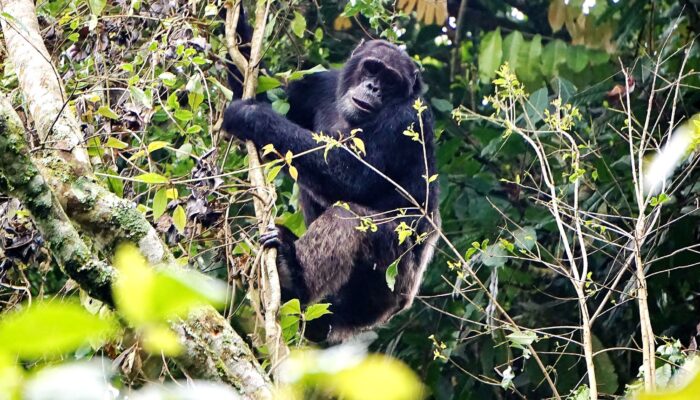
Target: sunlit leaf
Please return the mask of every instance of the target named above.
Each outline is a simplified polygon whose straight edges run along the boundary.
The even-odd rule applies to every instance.
[[[168,183],[168,179],[165,177],[159,174],[155,173],[144,173],[133,178],[136,180],[144,183],[153,184],[161,184]]]
[[[294,18],[291,23],[291,28],[293,32],[297,37],[302,38],[306,29],[306,20],[302,14],[297,11],[294,11]]]
[[[103,105],[98,108],[97,113],[102,116],[107,118],[114,119],[119,119],[119,118],[118,114],[117,114],[107,106]]]
[[[297,168],[291,165],[290,165],[288,169],[290,177],[294,180],[297,181],[298,179],[298,172]]]
[[[158,325],[150,326],[143,331],[143,344],[146,351],[157,354],[161,353],[171,357],[179,355],[182,351],[182,346],[176,334],[165,324],[160,324]]]
[[[225,303],[227,289],[225,284],[193,270],[170,267],[161,267],[156,270],[150,266],[134,245],[121,245],[115,255],[114,264],[120,272],[117,280],[113,287],[115,302],[119,311],[133,324],[137,326],[146,326],[158,322],[163,322],[175,316],[184,316],[194,307],[209,304],[216,307],[221,307]]]
[[[329,303],[317,303],[319,304],[314,304],[310,306],[305,310],[304,315],[304,319],[307,321],[318,319],[324,315],[333,313],[328,308],[332,305]]]
[[[158,150],[170,145],[168,142],[164,141],[155,141],[148,144],[148,153]]]
[[[97,16],[101,15],[106,5],[106,0],[88,0],[88,4],[92,13]]]
[[[153,211],[153,219],[156,220],[162,216],[166,209],[168,201],[167,192],[166,188],[162,188],[157,191],[154,196],[152,209]]]
[[[398,266],[401,259],[402,258],[398,258],[398,259],[391,263],[388,267],[385,273],[385,277],[387,285],[391,291],[394,291],[395,284],[398,273]]]
[[[45,356],[57,356],[73,350],[91,341],[106,339],[112,336],[116,331],[116,325],[114,321],[91,314],[76,302],[68,301],[64,302],[55,301],[53,302],[35,302],[32,306],[22,310],[5,314],[0,321],[0,352],[9,353],[23,359],[33,359]]]
[[[153,104],[150,90],[146,92],[139,88],[135,86],[130,86],[129,91],[136,102],[141,105],[149,109],[153,108]]]
[[[256,93],[263,93],[269,90],[274,89],[281,86],[282,84],[278,79],[268,76],[262,75],[258,77],[258,84],[256,89]]]
[[[365,145],[361,138],[355,137],[353,137],[352,140],[354,145],[357,149],[359,153],[367,155],[366,154]]]
[[[423,388],[416,374],[404,364],[399,361],[379,355],[369,355],[360,364],[342,371],[332,377],[331,381],[336,388],[336,393],[342,398],[350,400],[413,400],[422,398]]]
[[[178,205],[175,209],[173,213],[173,223],[177,229],[180,233],[184,233],[185,227],[186,227],[187,219],[185,211],[182,206]]]
[[[641,393],[638,398],[640,400],[696,400],[700,391],[700,373],[696,373],[695,377],[687,384],[680,388],[675,390],[659,391],[655,393]]]
[[[280,315],[301,315],[301,307],[299,299],[292,299],[284,303],[280,308]]]
[[[175,118],[181,121],[187,122],[193,119],[194,115],[191,111],[184,109],[177,109],[173,114]]]
[[[107,140],[105,147],[116,149],[125,149],[129,147],[130,146],[126,143],[114,137],[109,136]]]

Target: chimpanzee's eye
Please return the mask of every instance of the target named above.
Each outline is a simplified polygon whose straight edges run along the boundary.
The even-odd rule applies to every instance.
[[[372,75],[375,75],[379,73],[383,69],[383,65],[380,61],[372,59],[369,59],[364,62],[363,67],[365,71]]]

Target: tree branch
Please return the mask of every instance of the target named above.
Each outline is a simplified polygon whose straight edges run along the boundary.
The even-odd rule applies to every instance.
[[[31,0],[0,0],[0,8],[10,15],[0,19],[9,59],[14,67],[18,80],[39,135],[49,146],[42,150],[32,153],[33,161],[56,196],[60,204],[70,218],[93,237],[98,248],[109,255],[116,244],[123,241],[135,242],[148,261],[153,264],[170,261],[173,257],[169,250],[160,240],[155,230],[131,202],[120,198],[99,185],[92,171],[77,120],[68,107],[64,107],[65,98],[62,83],[53,66],[40,34],[34,5]],[[224,381],[236,387],[247,399],[272,398],[271,382],[242,338],[233,330],[227,320],[210,307],[195,311],[186,321],[172,322],[185,351],[175,360],[194,377]],[[94,290],[90,281],[83,279],[74,271],[67,268],[66,272],[89,292]]]
[[[277,321],[277,314],[279,310],[281,301],[280,287],[276,264],[276,248],[265,248],[261,257],[262,285],[265,315],[264,319],[266,342],[271,356],[272,370],[274,375],[279,362],[290,352],[283,340],[281,328]],[[273,187],[267,184],[262,170],[258,153],[252,141],[246,141],[246,148],[248,153],[250,170],[249,175],[250,182],[256,193],[253,198],[256,217],[259,222],[259,232],[264,232],[273,218],[271,211],[276,195]],[[255,17],[255,25],[251,42],[250,59],[245,63],[235,63],[239,68],[243,67],[244,84],[242,98],[247,99],[254,98],[256,90],[266,22],[271,2],[259,0],[256,4]],[[241,53],[236,46],[231,46],[234,41],[230,38],[235,37],[236,27],[233,23],[239,21],[241,2],[238,0],[228,9],[226,30],[227,42],[231,56],[234,61]]]

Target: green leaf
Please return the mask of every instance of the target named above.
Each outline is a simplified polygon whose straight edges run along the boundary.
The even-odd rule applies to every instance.
[[[529,43],[521,47],[521,58],[519,62],[519,75],[521,79],[527,82],[531,82],[536,80],[539,74],[541,62],[542,48],[541,40],[543,39],[540,34],[536,34]]]
[[[168,183],[168,179],[165,177],[161,175],[154,173],[144,173],[133,178],[136,180],[144,183],[153,184],[161,184]]]
[[[302,38],[306,29],[306,21],[303,15],[295,10],[294,14],[294,18],[291,23],[291,28],[293,32],[297,37]]]
[[[306,230],[306,226],[304,220],[302,212],[298,211],[294,213],[285,212],[280,218],[282,225],[289,229],[298,237],[304,234]]]
[[[285,100],[279,99],[274,101],[273,101],[271,105],[274,111],[281,115],[286,115],[290,108],[290,104]]]
[[[507,62],[513,72],[519,75],[520,69],[520,53],[524,43],[524,39],[522,33],[516,30],[510,33],[503,41],[503,63]]]
[[[147,149],[149,154],[150,153],[163,148],[171,144],[165,141],[154,141],[149,144]]]
[[[164,322],[176,316],[184,316],[194,307],[209,304],[219,308],[225,303],[227,287],[224,283],[213,279],[196,271],[188,269],[177,269],[167,266],[156,269],[152,268],[134,245],[123,245],[115,252],[114,265],[119,271],[117,280],[113,286],[113,291],[116,305],[121,314],[131,323],[137,326],[146,326],[158,322]]]
[[[192,91],[188,93],[188,104],[190,108],[190,109],[195,110],[201,105],[204,100],[204,94],[201,92],[198,92]]]
[[[176,119],[186,122],[192,120],[194,115],[193,115],[192,111],[187,110],[183,109],[177,109],[173,114]]]
[[[583,46],[569,46],[567,53],[567,64],[570,69],[574,72],[579,73],[583,71],[588,64],[589,60],[588,53],[587,49]]]
[[[280,308],[280,315],[301,315],[301,310],[300,301],[297,299],[291,299],[283,304]]]
[[[543,117],[544,111],[548,106],[549,103],[548,98],[548,92],[547,87],[543,87],[536,91],[531,94],[528,101],[525,105],[525,109],[528,119],[533,125],[540,121]]]
[[[22,359],[34,359],[46,356],[57,356],[74,350],[92,341],[106,339],[115,334],[117,325],[110,319],[103,319],[86,311],[83,307],[76,302],[66,302],[54,301],[52,302],[35,302],[32,306],[19,311],[5,314],[0,322],[0,352],[9,353]]]
[[[573,98],[577,91],[577,89],[572,82],[560,77],[556,77],[550,82],[556,96],[562,99],[562,104],[566,104],[570,102]]]
[[[167,356],[172,357],[179,355],[182,351],[182,346],[176,334],[166,325],[157,324],[159,325],[149,326],[144,329],[143,336],[143,343],[144,349],[150,353],[158,355],[163,354]]]
[[[173,223],[177,229],[180,233],[184,233],[187,221],[186,215],[185,211],[183,207],[178,205],[173,213]]]
[[[276,177],[277,177],[283,166],[284,165],[277,165],[270,167],[266,175],[266,180],[268,183],[272,183]]]
[[[153,104],[150,90],[146,92],[139,88],[134,86],[129,86],[129,91],[133,99],[139,104],[149,109],[153,108]]]
[[[186,132],[189,134],[196,134],[202,131],[203,130],[202,126],[195,124],[190,126],[186,129]]]
[[[566,62],[567,56],[567,47],[566,43],[559,39],[552,41],[545,46],[542,52],[541,61],[541,69],[545,77],[550,77],[558,74],[559,66],[560,65]]]
[[[452,112],[453,108],[453,107],[452,103],[448,100],[439,98],[431,98],[431,103],[435,108],[437,110],[444,113],[448,113]]]
[[[319,64],[309,69],[305,70],[299,70],[287,75],[286,79],[289,81],[292,81],[300,79],[307,75],[326,71],[326,68]],[[276,74],[283,76],[286,74]]]
[[[281,86],[282,84],[278,79],[268,76],[262,75],[258,77],[258,83],[256,91],[257,94],[265,92],[269,90],[274,89]]]
[[[154,196],[152,209],[153,211],[153,219],[158,220],[164,213],[167,207],[168,200],[167,195],[167,189],[163,188],[158,190]]]
[[[159,80],[160,78],[163,82],[165,86],[171,87],[175,85],[177,81],[177,77],[172,73],[168,72],[164,72],[159,75]]]
[[[494,31],[488,32],[483,38],[480,45],[478,60],[479,77],[484,84],[488,84],[494,76],[496,71],[501,64],[502,57],[503,53],[502,48],[502,41],[500,28],[498,28]]]
[[[112,110],[108,107],[108,106],[104,105],[99,107],[97,111],[98,115],[100,115],[107,118],[114,119],[119,119],[119,116]]]
[[[518,348],[524,348],[532,344],[537,340],[537,334],[531,331],[517,331],[512,333],[511,333],[506,336],[511,343],[511,346]]]
[[[100,16],[103,11],[106,5],[106,0],[88,0],[88,4],[92,13],[95,15]]]
[[[610,60],[610,54],[604,51],[600,50],[594,50],[588,49],[588,57],[591,65],[595,66],[603,64]]]
[[[395,284],[396,278],[398,274],[398,267],[401,257],[392,262],[389,266],[386,271],[385,276],[386,282],[391,291],[394,291]]]
[[[501,267],[506,263],[507,259],[507,255],[504,249],[498,244],[494,244],[487,247],[483,253],[481,259],[483,264],[489,267]]]
[[[530,227],[523,227],[513,232],[513,237],[516,244],[518,248],[528,251],[532,249],[536,243],[537,239],[536,232],[534,228]]]
[[[117,149],[119,149],[119,150],[128,148],[129,146],[128,144],[114,137],[108,137],[105,147]]]
[[[317,319],[324,315],[333,313],[329,309],[332,303],[320,303],[309,306],[305,311],[304,314],[304,320],[309,321]]]

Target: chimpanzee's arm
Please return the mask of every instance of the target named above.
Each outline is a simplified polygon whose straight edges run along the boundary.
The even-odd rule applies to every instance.
[[[243,140],[252,140],[258,148],[272,143],[276,150],[282,154],[290,151],[295,155],[322,146],[312,138],[312,132],[301,127],[275,112],[269,105],[250,100],[235,101],[225,110],[223,127],[225,131]],[[342,188],[370,192],[376,189],[377,184],[385,183],[381,176],[363,164],[345,149],[332,149],[324,160],[324,150],[320,149],[294,159],[293,164],[298,170],[300,175],[306,175],[309,179],[303,180],[325,185],[319,189],[327,191]],[[380,171],[384,168],[386,160],[370,153],[364,159]]]

